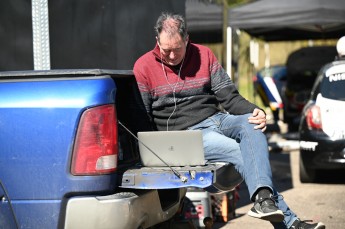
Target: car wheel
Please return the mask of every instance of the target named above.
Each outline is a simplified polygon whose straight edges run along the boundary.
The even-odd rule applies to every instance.
[[[300,175],[300,181],[303,183],[311,183],[315,182],[316,177],[316,173],[315,169],[308,168],[304,165],[302,157],[300,155],[300,161],[299,165],[300,169],[299,173]]]

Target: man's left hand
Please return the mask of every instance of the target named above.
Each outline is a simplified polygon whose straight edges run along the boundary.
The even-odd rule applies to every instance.
[[[256,124],[258,124],[253,128],[256,129],[261,129],[261,130],[263,133],[266,129],[267,128],[266,123],[266,116],[265,112],[257,108],[255,108],[253,112],[251,117],[248,118],[249,123]]]

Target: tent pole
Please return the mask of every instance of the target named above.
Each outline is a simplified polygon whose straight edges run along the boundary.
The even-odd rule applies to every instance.
[[[227,0],[223,0],[223,43],[223,55],[222,53],[223,59],[223,64],[226,71],[228,71],[228,69],[232,66],[228,66],[227,63],[227,33],[228,21],[227,23],[228,15],[228,5]]]
[[[48,4],[48,0],[31,0],[32,8],[32,20],[33,42],[33,48],[34,66],[34,70],[50,70],[51,66],[50,65],[50,52],[49,25]]]
[[[270,47],[268,42],[265,42],[264,46],[265,52],[265,68],[269,68],[270,66]]]
[[[226,49],[226,54],[227,54],[226,58],[226,62],[227,70],[226,68],[227,73],[232,80],[235,80],[233,79],[232,78],[232,29],[231,27],[227,27],[227,31],[226,29],[227,35],[227,39],[226,44],[227,42]]]

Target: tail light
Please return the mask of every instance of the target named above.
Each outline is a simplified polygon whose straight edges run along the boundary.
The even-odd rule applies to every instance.
[[[107,174],[116,170],[117,166],[118,145],[117,136],[116,114],[114,105],[105,105],[86,110],[82,115],[77,132],[73,153],[71,167],[71,173],[74,175],[90,175]]]
[[[315,105],[309,107],[306,112],[306,121],[309,129],[322,129],[321,113],[320,110],[319,106]]]

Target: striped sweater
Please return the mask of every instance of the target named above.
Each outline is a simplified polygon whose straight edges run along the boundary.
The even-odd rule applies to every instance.
[[[257,107],[242,97],[231,80],[217,60],[215,56],[209,48],[198,44],[189,43],[187,47],[185,58],[181,66],[173,66],[165,65],[163,70],[158,46],[140,57],[136,62],[133,69],[142,98],[146,109],[149,115],[155,123],[158,130],[183,130],[191,126],[200,122],[219,111],[219,104],[228,112],[235,115],[241,114],[250,113]],[[179,73],[181,67],[180,78]]]

